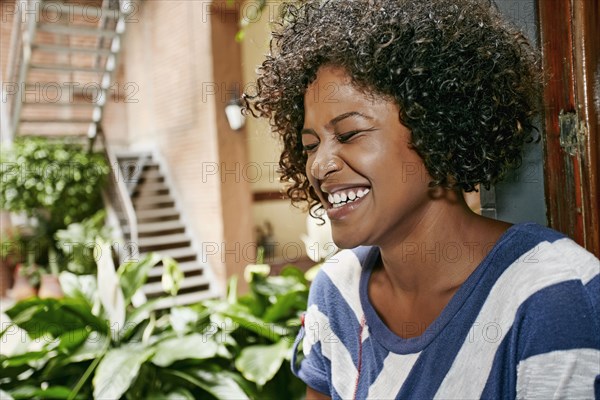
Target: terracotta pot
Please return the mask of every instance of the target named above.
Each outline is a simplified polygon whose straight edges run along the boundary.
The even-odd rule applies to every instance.
[[[51,275],[42,275],[41,280],[40,287],[38,293],[38,297],[43,298],[63,298],[64,294],[60,285],[60,283],[57,276]]]
[[[11,257],[7,257],[5,258],[0,258],[0,298],[4,297],[8,295],[8,290],[12,287],[14,278],[13,273],[13,267],[14,265],[11,260]]]
[[[10,292],[10,297],[16,301],[24,300],[25,299],[36,296],[37,292],[36,288],[30,283],[27,277],[21,275],[17,272],[15,275],[15,281],[13,286]]]

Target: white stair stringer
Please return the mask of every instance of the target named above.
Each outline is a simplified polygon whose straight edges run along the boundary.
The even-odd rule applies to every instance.
[[[164,257],[171,257],[176,261],[184,275],[177,296],[170,297],[163,290],[161,280],[164,269],[162,261],[149,272],[147,281],[140,290],[147,300],[163,297],[157,304],[157,308],[161,309],[192,304],[207,299],[221,296],[221,291],[215,279],[211,266],[206,263],[201,254],[197,251],[182,214],[177,204],[176,197],[166,170],[151,152],[116,152],[122,177],[129,188],[137,220],[138,241],[136,245],[140,259],[152,251]],[[127,225],[122,223],[122,229],[127,239]]]
[[[22,34],[17,21],[13,35],[21,35],[12,39],[16,49],[11,49],[12,58],[8,80],[16,84],[15,96],[10,99],[10,122],[11,138],[20,135],[51,136],[87,136],[94,139],[103,116],[105,103],[117,93],[113,81],[121,49],[121,45],[127,19],[128,0],[78,0],[76,4],[65,0],[22,0],[27,1],[26,14],[36,10],[35,15],[18,15],[19,19],[27,17],[28,33]]]

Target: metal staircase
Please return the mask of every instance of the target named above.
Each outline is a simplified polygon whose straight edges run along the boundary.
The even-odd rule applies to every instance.
[[[153,158],[151,153],[122,152],[116,154],[122,175],[130,193],[137,223],[137,244],[140,258],[149,252],[154,252],[171,257],[177,261],[181,270],[185,274],[177,296],[160,300],[157,307],[166,308],[176,305],[192,304],[218,295],[212,283],[210,267],[199,259],[197,251],[192,247],[192,242],[165,177],[159,165]],[[164,296],[161,281],[163,267],[161,263],[151,270],[146,284],[141,288],[148,299]],[[127,221],[121,216],[121,222],[126,240],[131,239]]]
[[[91,138],[95,137],[98,124],[102,118],[103,110],[109,96],[114,96],[118,89],[112,83],[121,47],[121,41],[131,5],[129,0],[78,0],[74,1],[40,0],[18,0],[14,21],[9,58],[10,62],[5,85],[5,95],[9,100],[8,108],[10,139],[18,134],[29,135],[86,135]]]

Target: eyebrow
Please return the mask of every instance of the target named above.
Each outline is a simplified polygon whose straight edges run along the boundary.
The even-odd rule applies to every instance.
[[[329,123],[331,125],[335,125],[343,120],[347,118],[356,116],[371,120],[373,119],[372,117],[368,116],[356,111],[352,111],[340,115],[332,119]]]
[[[335,125],[342,121],[343,120],[348,118],[357,116],[365,119],[372,120],[373,118],[357,111],[353,111],[345,113],[344,113],[335,117],[329,121],[329,125]],[[306,128],[301,130],[301,135],[306,134],[313,134],[316,132],[312,129]]]

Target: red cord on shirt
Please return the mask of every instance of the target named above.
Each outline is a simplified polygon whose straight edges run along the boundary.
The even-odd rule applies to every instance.
[[[363,333],[366,321],[365,322],[365,317],[364,314],[361,318],[359,336],[359,345],[358,360],[357,373],[354,391],[353,398],[355,400],[356,400],[356,396],[357,394],[360,375],[362,363],[362,351]]]

